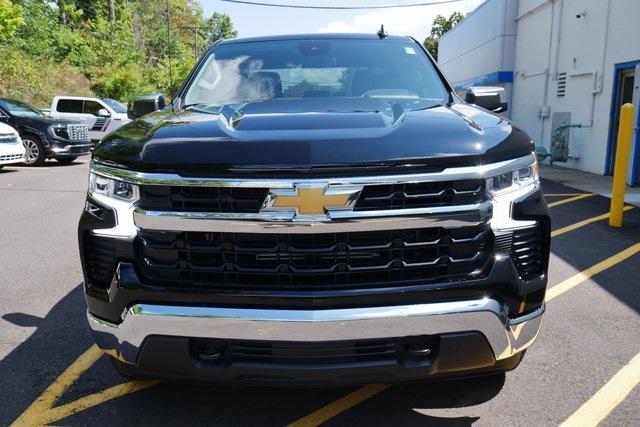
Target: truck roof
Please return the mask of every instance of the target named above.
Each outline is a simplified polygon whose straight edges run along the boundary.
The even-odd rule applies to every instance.
[[[297,40],[340,39],[363,40],[380,40],[381,42],[396,41],[408,41],[413,40],[410,36],[404,36],[390,35],[381,39],[377,34],[373,33],[317,33],[313,34],[303,34],[281,35],[228,39],[223,40],[218,44],[231,44],[255,42],[285,41],[290,40]]]

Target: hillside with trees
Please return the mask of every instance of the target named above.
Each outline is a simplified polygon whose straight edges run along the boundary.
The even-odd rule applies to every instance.
[[[170,95],[175,92],[204,48],[220,38],[231,38],[237,35],[229,16],[216,13],[209,17],[204,16],[202,6],[195,0],[0,0],[0,97],[9,97],[25,101],[40,107],[48,106],[54,96],[59,94],[76,95],[92,94],[124,101],[136,94],[160,92]]]

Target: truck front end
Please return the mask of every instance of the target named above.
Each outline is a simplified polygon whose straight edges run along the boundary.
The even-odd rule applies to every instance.
[[[89,319],[97,343],[126,375],[231,383],[324,384],[406,381],[501,372],[515,368],[539,332],[543,312],[549,249],[550,219],[540,188],[536,162],[528,136],[498,116],[458,100],[421,46],[410,38],[318,35],[223,42],[211,49],[194,70],[173,108],[153,113],[127,125],[103,140],[94,150],[88,195],[78,231]]]

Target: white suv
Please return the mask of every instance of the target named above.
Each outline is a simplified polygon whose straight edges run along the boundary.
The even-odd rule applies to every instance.
[[[23,162],[25,158],[25,150],[20,137],[15,129],[5,124],[0,123],[0,169],[4,166],[10,164]]]
[[[90,97],[56,96],[53,100],[49,114],[54,118],[69,119],[73,119],[85,123],[89,128],[89,134],[91,141],[95,144],[106,135],[131,120],[127,116],[127,110],[125,106],[112,99],[103,99]]]

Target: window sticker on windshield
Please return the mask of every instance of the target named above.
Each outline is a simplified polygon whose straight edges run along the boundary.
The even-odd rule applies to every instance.
[[[414,49],[415,48],[409,47],[405,47],[405,52],[406,54],[415,55],[416,53]]]

